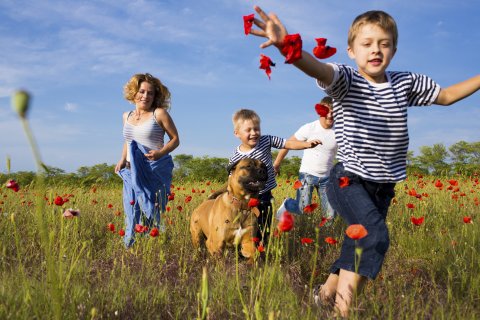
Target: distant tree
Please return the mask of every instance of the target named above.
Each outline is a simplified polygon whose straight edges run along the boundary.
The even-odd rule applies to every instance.
[[[438,144],[434,144],[433,147],[424,146],[420,147],[420,155],[416,159],[415,164],[422,170],[434,175],[448,175],[450,172],[450,167],[447,162],[449,154],[448,153],[445,146],[440,143]]]
[[[102,185],[111,184],[117,184],[121,182],[121,178],[114,172],[115,165],[109,165],[105,163],[89,166],[91,167],[84,166],[80,167],[77,171],[77,176],[80,180],[82,186],[90,186],[96,184],[104,184]]]
[[[175,155],[173,158],[174,164],[175,167],[173,172],[174,178],[175,179],[184,179],[189,176],[188,168],[188,164],[191,160],[192,162],[193,157],[192,155],[180,154],[179,155]]]
[[[480,164],[480,142],[476,142],[470,143],[464,141],[460,141],[448,147],[451,154],[452,164],[455,172],[472,173],[478,171],[478,167]]]

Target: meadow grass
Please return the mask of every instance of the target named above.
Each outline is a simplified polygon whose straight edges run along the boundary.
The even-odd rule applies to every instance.
[[[220,188],[220,183],[200,182],[177,182],[172,188],[176,198],[168,203],[169,211],[163,215],[166,231],[158,236],[138,235],[134,246],[127,251],[118,232],[123,226],[121,188],[40,188],[23,187],[17,192],[1,187],[0,195],[0,319],[289,319],[324,319],[330,317],[331,310],[313,305],[311,287],[325,280],[330,266],[339,253],[345,226],[340,218],[332,226],[319,228],[321,213],[319,209],[310,214],[295,218],[295,229],[270,240],[263,257],[251,265],[233,248],[226,250],[221,258],[211,258],[204,248],[192,248],[189,227],[190,214],[212,191]],[[443,189],[434,186],[437,178],[412,176],[407,181],[397,184],[396,195],[388,215],[391,245],[379,278],[368,283],[355,305],[351,319],[480,319],[479,230],[477,225],[480,212],[478,201],[480,188],[475,177],[453,177],[459,185],[450,187],[452,178],[442,177]],[[293,182],[279,179],[279,185],[274,191],[274,205],[278,206],[285,197],[294,195]],[[72,220],[61,216],[66,208],[80,209],[80,215]],[[419,227],[411,222],[411,216],[425,218]],[[57,195],[69,201],[60,206],[53,204]],[[332,237],[339,241],[335,246],[325,242],[325,237]],[[315,239],[312,244],[301,244],[301,238]],[[474,223],[464,223],[463,217],[471,217]],[[116,227],[114,233],[106,226],[111,223]]]

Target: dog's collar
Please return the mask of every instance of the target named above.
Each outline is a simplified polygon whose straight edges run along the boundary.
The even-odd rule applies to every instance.
[[[238,209],[241,210],[246,211],[244,210],[250,211],[251,208],[248,207],[248,202],[242,200],[227,192],[230,203],[239,207]]]

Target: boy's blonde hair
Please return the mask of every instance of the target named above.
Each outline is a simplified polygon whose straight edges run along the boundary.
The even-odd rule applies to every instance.
[[[233,125],[235,130],[237,130],[241,122],[248,120],[250,120],[255,124],[261,125],[260,124],[260,118],[256,112],[252,110],[248,109],[241,109],[234,113],[234,114],[232,118]]]
[[[139,89],[142,82],[146,82],[151,84],[155,90],[155,95],[154,100],[152,104],[152,108],[161,108],[166,110],[170,109],[170,103],[171,95],[169,89],[157,78],[148,73],[143,74],[137,74],[133,75],[129,81],[125,84],[124,89],[124,95],[125,99],[133,103],[135,102],[135,97]]]
[[[364,25],[369,24],[373,24],[379,27],[392,35],[393,42],[393,46],[396,50],[398,41],[398,31],[396,23],[394,19],[387,13],[383,11],[375,10],[371,10],[373,11],[368,11],[356,17],[351,26],[348,33],[348,44],[351,48],[355,39],[359,31]]]

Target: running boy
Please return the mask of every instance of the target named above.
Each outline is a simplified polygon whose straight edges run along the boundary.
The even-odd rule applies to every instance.
[[[313,139],[319,139],[323,143],[313,148],[304,150],[299,173],[299,179],[302,183],[301,187],[296,190],[296,199],[288,198],[284,201],[277,211],[277,220],[286,211],[296,214],[302,214],[305,207],[311,204],[312,194],[315,188],[321,202],[323,215],[327,220],[326,225],[332,224],[335,213],[328,200],[326,192],[326,187],[330,170],[333,166],[337,148],[334,131],[332,130],[333,124],[333,102],[331,97],[325,96],[320,103],[315,105],[315,109],[319,117],[317,120],[308,123],[299,128],[289,140],[307,141]],[[274,169],[276,173],[280,173],[280,164],[288,153],[288,149],[281,149],[274,162]]]
[[[361,261],[356,274],[355,269],[355,241],[345,236],[339,258],[332,266],[330,275],[319,291],[319,297],[326,302],[334,298],[336,311],[340,316],[347,317],[352,299],[368,278],[374,279],[380,270],[389,245],[389,236],[385,221],[390,202],[394,195],[395,183],[406,178],[406,154],[408,149],[407,106],[449,105],[474,93],[480,88],[480,75],[443,89],[429,77],[416,73],[386,71],[397,49],[398,30],[394,19],[384,11],[369,11],[360,15],[353,21],[348,34],[348,56],[356,61],[357,69],[341,64],[322,63],[304,50],[293,64],[316,81],[318,86],[334,99],[335,133],[338,145],[337,157],[339,161],[331,170],[327,191],[328,198],[333,207],[348,224],[362,224],[368,231],[368,235],[357,242],[363,249]],[[254,7],[262,20],[255,19],[254,23],[260,29],[252,29],[251,34],[269,39],[261,47],[275,46],[282,52],[287,31],[276,15],[267,15],[259,6]],[[344,183],[339,185],[340,177]]]
[[[240,139],[241,143],[234,151],[229,160],[229,165],[238,161],[244,158],[252,158],[260,160],[267,166],[268,172],[268,179],[264,189],[260,192],[258,208],[260,212],[258,219],[259,229],[258,237],[265,243],[268,238],[268,229],[271,219],[272,209],[271,205],[272,195],[271,190],[276,187],[275,174],[273,168],[271,150],[272,148],[283,149],[283,148],[297,150],[312,148],[322,143],[317,138],[310,141],[293,141],[269,135],[261,135],[260,123],[260,119],[255,111],[247,109],[241,109],[234,114],[232,119],[233,123],[235,136]]]

